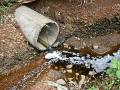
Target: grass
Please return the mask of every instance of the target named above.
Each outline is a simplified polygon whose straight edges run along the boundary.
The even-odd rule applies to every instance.
[[[110,81],[105,83],[107,84],[106,90],[111,90],[113,86],[119,85],[118,86],[118,90],[120,90],[120,60],[114,59],[113,59],[111,63],[111,67],[110,68],[106,70],[106,74],[110,77],[114,79],[108,80]]]
[[[105,73],[104,78],[102,80],[98,81],[98,84],[92,83],[92,85],[88,87],[88,89],[87,90],[102,90],[103,89],[104,90],[120,90],[120,60],[114,59],[111,61],[111,67],[106,70]],[[99,88],[95,88],[98,87],[99,87]],[[102,87],[102,89],[101,89],[100,88]]]
[[[87,90],[100,90],[94,86],[90,86]]]
[[[113,59],[112,62],[111,68],[107,69],[106,74],[107,74],[112,77],[114,77],[120,79],[120,61],[115,59]]]
[[[5,18],[4,20],[5,16],[6,14],[7,16],[8,12],[10,12],[12,9],[13,5],[10,1],[6,3],[8,4],[6,5],[5,6],[2,2],[0,5],[0,23],[4,23],[4,22]]]

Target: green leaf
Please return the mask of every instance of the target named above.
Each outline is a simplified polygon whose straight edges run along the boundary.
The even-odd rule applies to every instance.
[[[120,61],[118,61],[118,70],[120,70]]]
[[[96,86],[92,86],[87,89],[88,90],[99,90],[99,88],[94,87]]]
[[[110,68],[116,68],[117,70],[118,66],[118,60],[114,59],[113,59],[111,63],[112,63],[112,67]]]
[[[110,76],[116,76],[116,69],[112,68],[108,68],[110,69],[107,69],[106,74],[108,74]]]
[[[110,74],[114,72],[113,71],[112,69],[107,69],[106,72],[106,74]]]
[[[120,85],[120,79],[116,79],[115,81],[115,85],[116,84]]]
[[[116,74],[117,78],[119,78],[120,80],[120,70],[119,70],[115,72],[117,73]]]

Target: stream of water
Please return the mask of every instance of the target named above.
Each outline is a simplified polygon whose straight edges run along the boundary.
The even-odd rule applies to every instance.
[[[115,58],[119,60],[120,60],[120,50],[119,48],[116,52],[109,54],[104,55],[106,56],[100,56],[94,57],[97,55],[90,56],[92,55],[87,54],[83,56],[83,55],[80,54],[78,50],[74,50],[72,49],[68,51],[63,50],[62,52],[61,50],[59,51],[55,50],[57,51],[48,51],[45,53],[45,57],[46,61],[44,64],[40,65],[36,68],[32,70],[26,74],[25,74],[23,78],[19,80],[17,84],[9,88],[11,90],[17,90],[23,88],[24,88],[26,81],[27,81],[33,77],[40,76],[43,71],[47,69],[45,68],[48,68],[48,66],[54,65],[59,62],[60,64],[60,62],[64,64],[65,63],[67,65],[75,65],[79,66],[84,65],[86,69],[91,70],[91,69],[97,73],[95,74],[102,72],[107,68],[110,67],[111,63],[111,60]],[[111,49],[114,51],[117,47],[118,49],[118,46],[114,49]]]

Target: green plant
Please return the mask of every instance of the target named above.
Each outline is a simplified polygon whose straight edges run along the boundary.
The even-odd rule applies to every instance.
[[[12,10],[13,6],[14,5],[10,2],[8,2],[6,7],[5,5],[1,3],[0,8],[0,23],[4,23],[5,15],[7,15],[9,11],[10,12]]]
[[[106,81],[102,82],[106,84],[104,86],[105,90],[111,90],[114,84],[115,84],[115,80],[108,80],[110,81]]]
[[[100,90],[94,86],[90,86],[87,90]]]
[[[115,77],[119,79],[120,79],[120,61],[116,59],[113,59],[111,63],[111,66],[108,70],[107,68],[106,74],[108,74],[110,76]]]
[[[8,2],[6,7],[4,4],[1,4],[0,7],[0,13],[7,12],[5,11],[10,11],[12,9],[13,5],[12,3]]]

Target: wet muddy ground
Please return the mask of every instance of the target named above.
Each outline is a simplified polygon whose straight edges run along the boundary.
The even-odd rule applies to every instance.
[[[97,0],[76,0],[78,1],[72,0],[35,0],[37,1],[27,4],[26,5],[34,10],[47,16],[56,21],[60,26],[60,34],[58,38],[58,42],[64,42],[64,45],[61,45],[56,49],[61,49],[62,46],[67,49],[67,50],[72,48],[68,46],[73,46],[74,48],[82,53],[82,55],[89,54],[93,56],[103,56],[107,54],[110,54],[117,51],[120,47],[120,39],[119,41],[120,35],[119,36],[120,28],[120,1],[118,0],[103,0],[105,1]],[[7,19],[7,23],[3,25],[0,26],[0,81],[0,90],[3,90],[12,86],[19,86],[18,82],[19,82],[21,78],[30,71],[42,64],[45,60],[40,58],[44,58],[44,56],[27,42],[22,34],[21,35],[20,29],[16,22],[14,20],[14,15],[11,20],[11,17]],[[91,77],[93,78],[90,71],[83,66],[73,66],[69,71],[67,67],[66,69],[66,65],[64,62],[62,65],[58,63],[58,64],[52,66],[47,68],[41,75],[41,76],[36,77],[36,76],[27,81],[22,87],[25,86],[24,90],[55,90],[57,89],[53,87],[43,83],[45,81],[52,81],[56,82],[56,81],[61,79],[64,80],[69,86],[68,81],[73,81],[71,86],[68,87],[70,87],[79,85],[75,83],[79,83],[85,75],[85,83],[81,86],[82,90],[86,90],[86,89]],[[75,87],[74,88],[70,90],[80,90]],[[94,78],[92,82],[96,81]]]
[[[50,17],[52,19],[58,22],[59,23],[61,32],[60,36],[61,37],[62,35],[62,39],[66,38],[67,39],[66,43],[69,44],[70,44],[76,48],[80,49],[84,47],[95,46],[101,46],[98,48],[100,49],[95,51],[98,53],[105,53],[105,52],[110,50],[110,47],[117,45],[119,42],[117,39],[118,37],[119,39],[119,34],[115,33],[118,32],[119,32],[119,28],[120,18],[119,14],[120,8],[120,2],[117,0],[114,1],[110,0],[101,1],[99,0],[89,0],[91,1],[86,0],[86,2],[82,2],[82,0],[74,1],[66,1],[60,0],[62,1],[53,0],[47,1],[40,1],[42,2],[37,1],[30,4],[28,4],[28,6],[38,12]],[[60,37],[60,41],[60,42],[62,41]],[[115,38],[117,38],[116,39],[112,39]],[[107,42],[107,46],[106,44]]]

